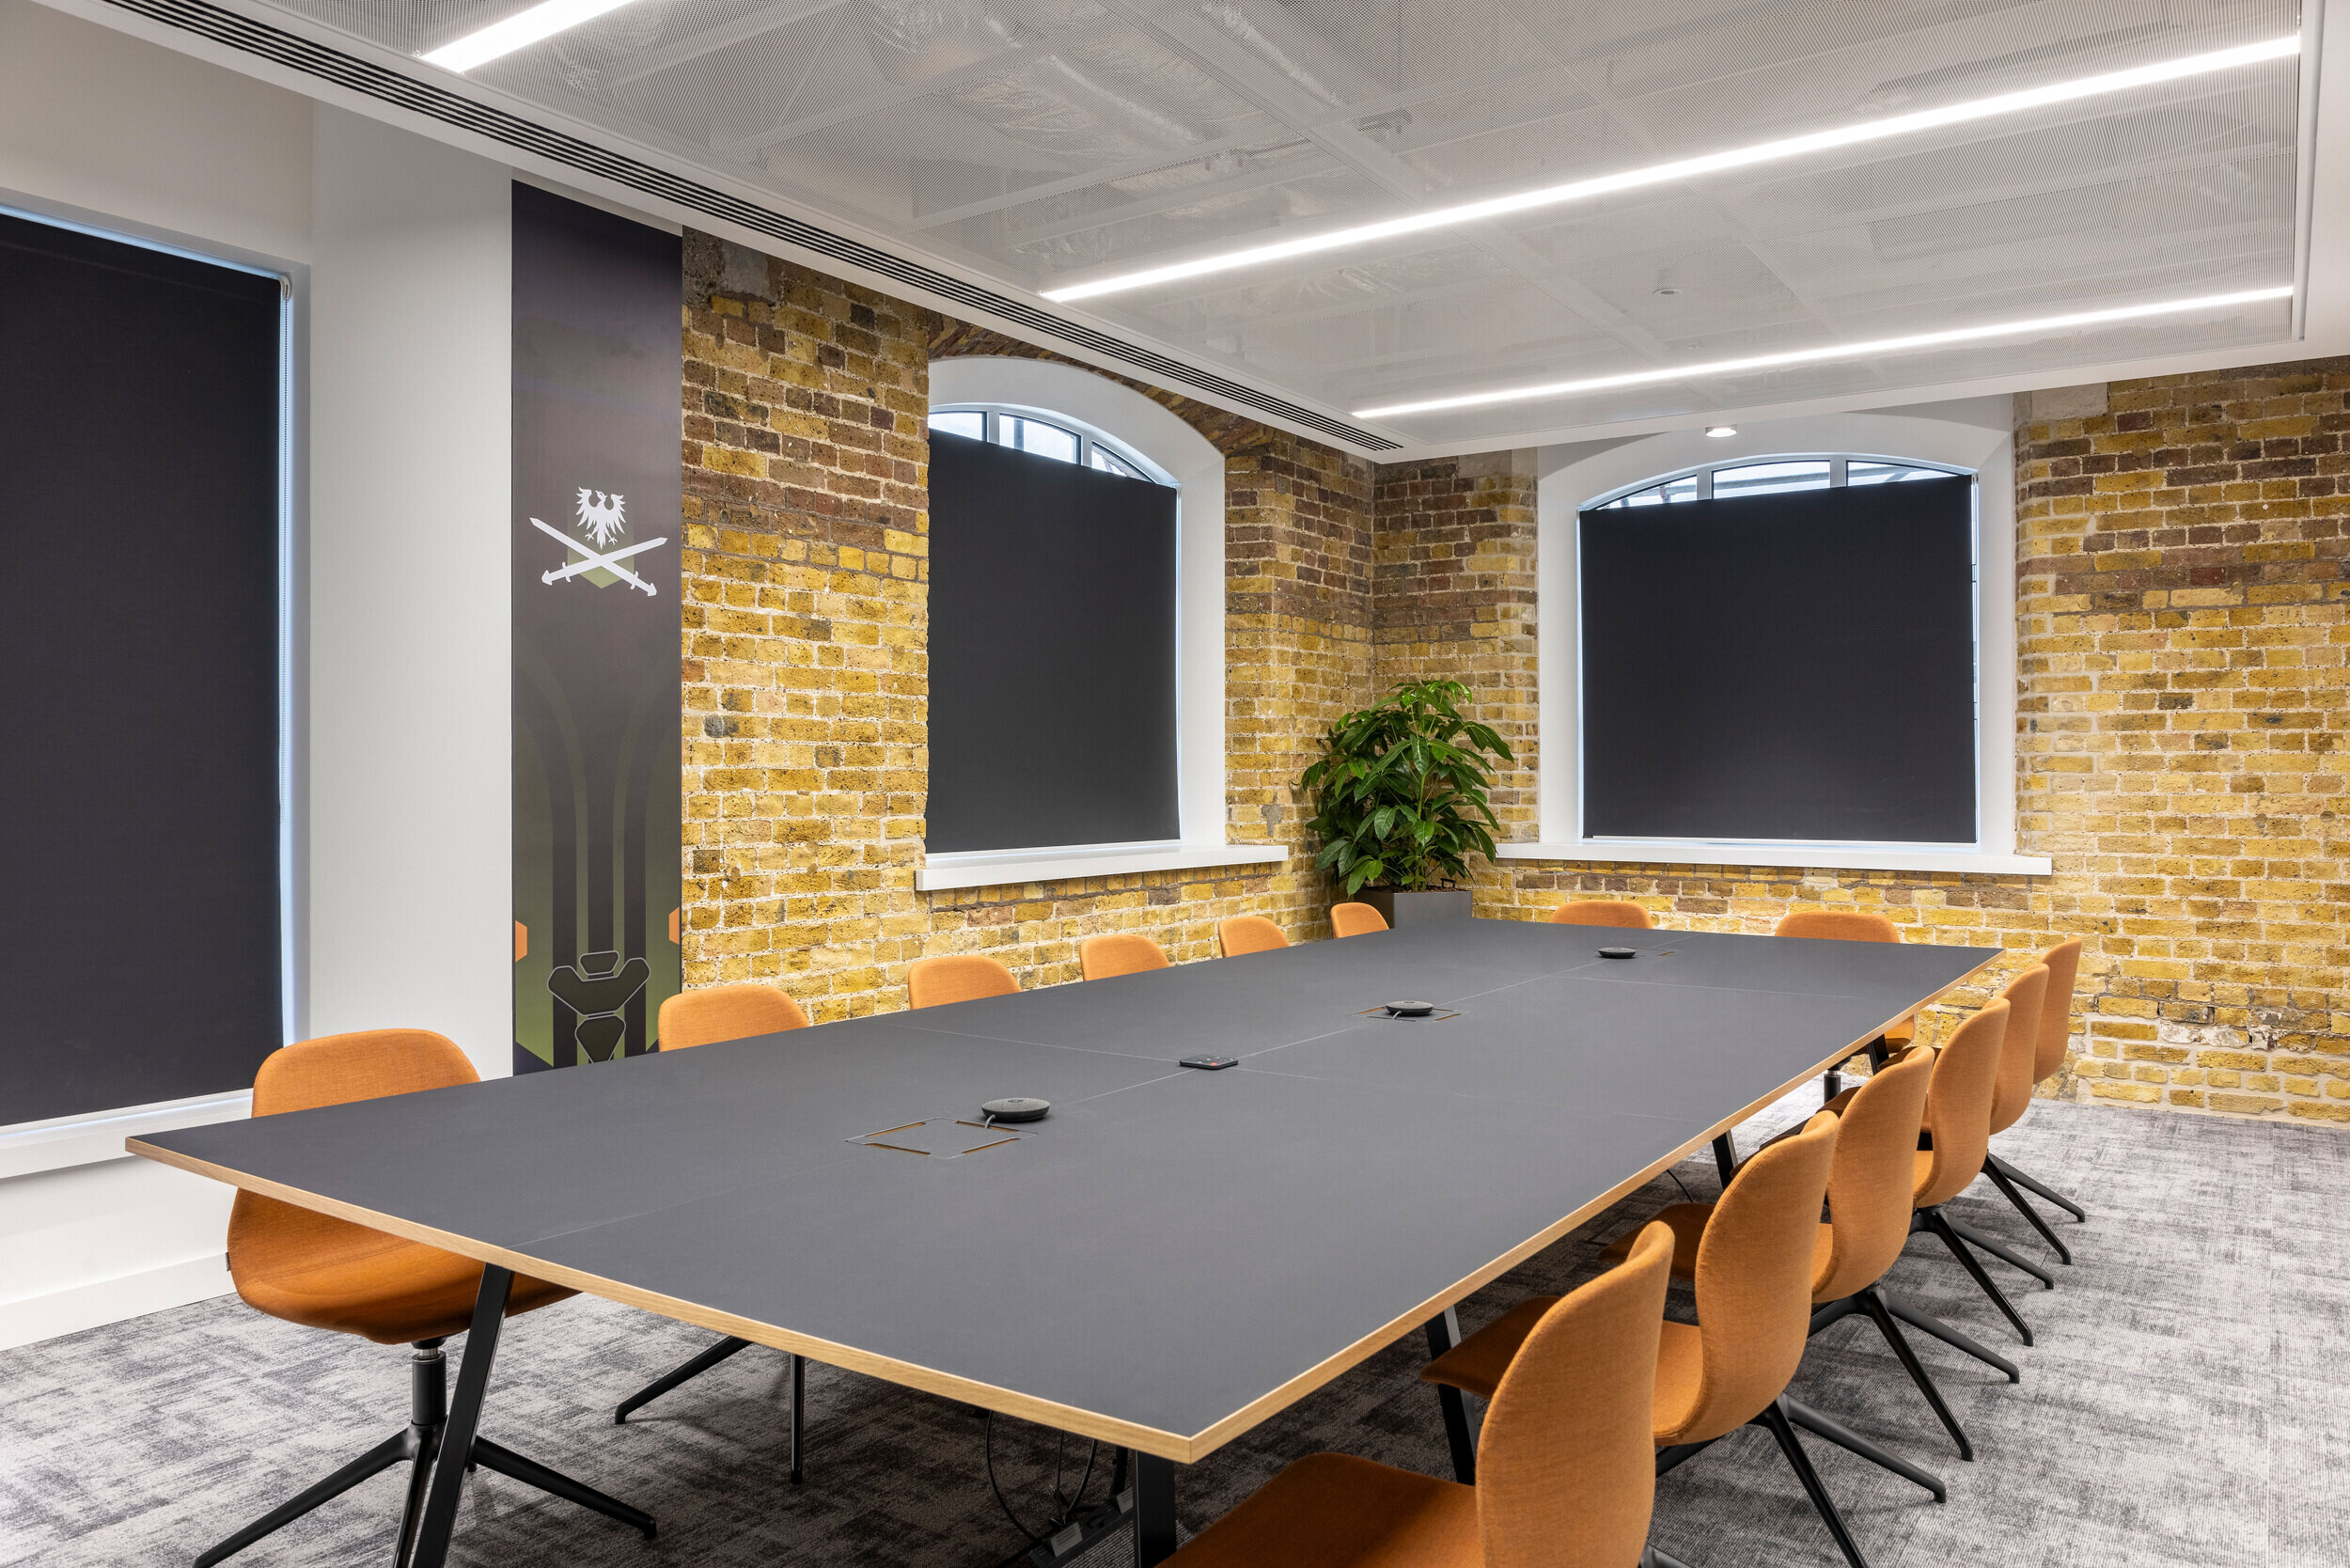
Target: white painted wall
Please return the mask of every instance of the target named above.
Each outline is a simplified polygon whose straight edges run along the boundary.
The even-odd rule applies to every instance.
[[[307,907],[296,919],[299,1033],[393,1024],[434,1027],[461,1042],[487,1075],[509,1071],[508,498],[509,379],[509,172],[499,165],[23,0],[0,0],[0,202],[288,271],[295,279],[308,362],[303,400],[307,480],[296,554],[298,613],[307,664],[296,714],[302,839],[295,859]],[[221,1257],[228,1188],[127,1156],[0,1179],[0,1348],[225,1293]]]
[[[315,109],[308,542],[307,1035],[390,1026],[432,1028],[457,1041],[485,1075],[505,1075],[511,1064],[509,466],[510,395],[510,174],[506,168],[323,104]]]

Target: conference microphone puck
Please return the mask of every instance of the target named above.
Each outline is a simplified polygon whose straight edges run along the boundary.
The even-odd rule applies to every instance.
[[[1604,947],[1597,949],[1599,956],[1608,959],[1626,960],[1636,957],[1637,949],[1626,947]]]
[[[1421,1000],[1404,999],[1384,1004],[1385,1010],[1390,1017],[1427,1017],[1435,1011],[1435,1004]]]
[[[1050,1109],[1050,1102],[1042,1099],[1023,1097],[1010,1097],[984,1102],[980,1108],[985,1115],[997,1122],[1026,1122],[1042,1119]]]

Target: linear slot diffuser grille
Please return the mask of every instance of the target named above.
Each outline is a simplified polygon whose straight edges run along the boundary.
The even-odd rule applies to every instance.
[[[1177,382],[1287,423],[1311,429],[1367,451],[1395,450],[1402,444],[1038,309],[1031,306],[573,137],[200,0],[108,0],[116,7],[612,181],[961,304],[1145,372],[1156,380]]]

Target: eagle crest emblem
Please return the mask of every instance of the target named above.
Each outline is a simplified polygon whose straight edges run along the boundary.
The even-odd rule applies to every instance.
[[[608,545],[624,531],[624,496],[617,494],[610,494],[588,488],[577,490],[577,519],[582,529],[600,547]]]

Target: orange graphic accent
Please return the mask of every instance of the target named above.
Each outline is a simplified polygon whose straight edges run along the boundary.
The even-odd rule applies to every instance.
[[[668,938],[674,946],[681,943],[681,909],[673,908],[668,917],[667,927]]]
[[[528,949],[527,928],[523,922],[515,921],[513,925],[513,962],[520,963],[526,957]]]

